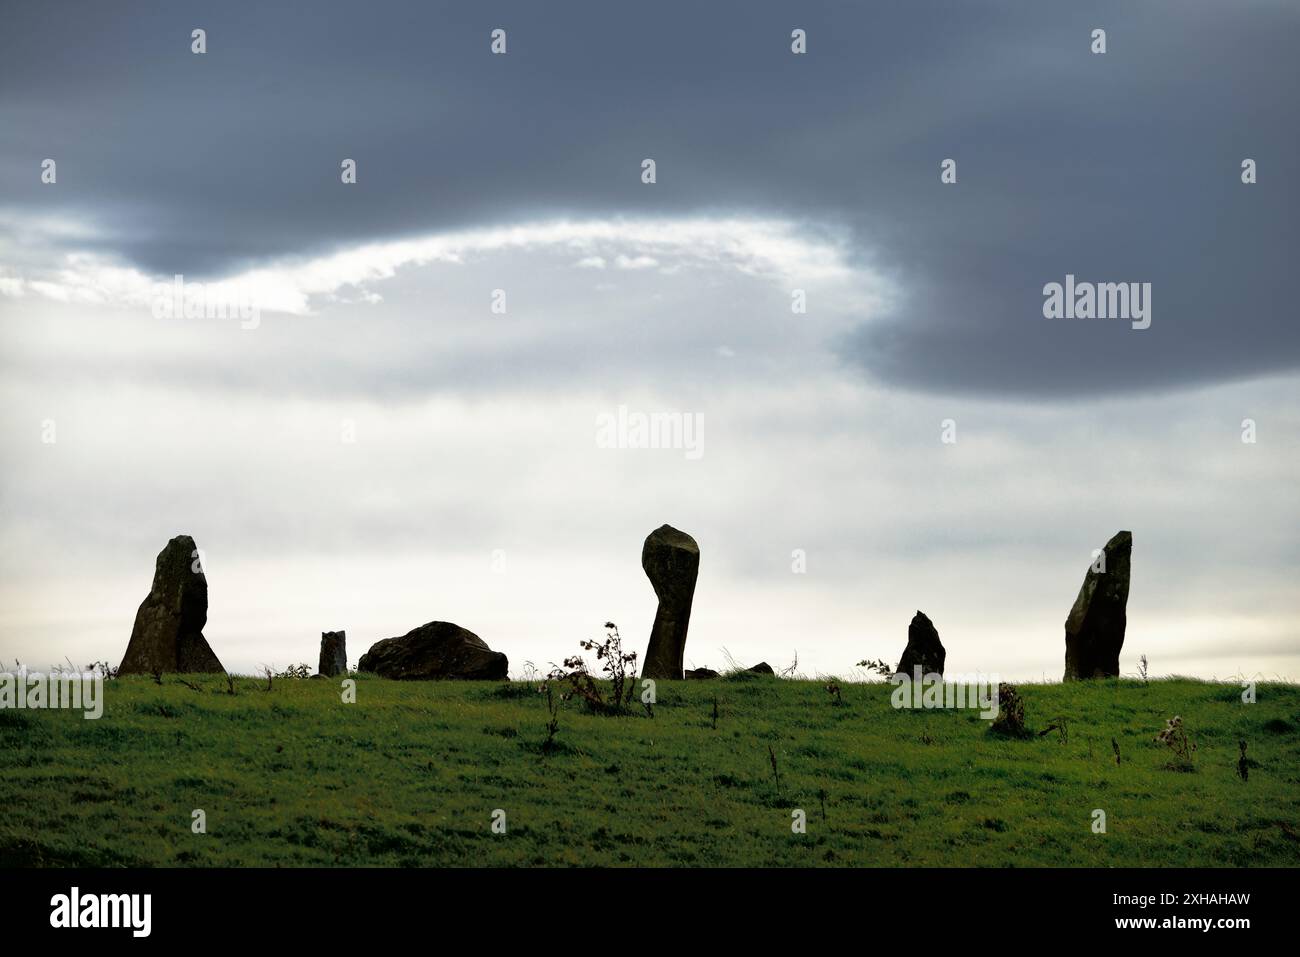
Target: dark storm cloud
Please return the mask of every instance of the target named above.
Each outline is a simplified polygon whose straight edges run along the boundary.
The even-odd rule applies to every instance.
[[[423,3],[131,4],[7,4],[0,39],[0,205],[24,215],[87,216],[107,231],[97,247],[157,273],[219,274],[279,256],[308,254],[377,238],[556,215],[741,212],[843,222],[907,294],[894,315],[864,323],[839,345],[842,359],[890,382],[923,389],[1053,395],[1164,388],[1296,367],[1300,354],[1289,276],[1296,250],[1299,9],[1283,3],[956,4],[435,4]],[[1136,332],[1123,323],[1042,319],[1042,286],[1072,273],[1085,280],[1151,282],[1153,327]],[[58,187],[41,187],[36,171],[46,155],[59,160]],[[488,55],[488,32],[499,25],[509,30],[509,55]],[[359,185],[344,189],[337,181],[342,157],[359,161]],[[1260,184],[1242,186],[1238,166],[1247,155],[1259,161]],[[639,161],[655,157],[660,181],[652,189],[639,184]],[[1087,49],[1092,27],[1107,29],[1109,52],[1099,57]],[[809,55],[790,55],[789,30],[808,30]],[[940,186],[939,162],[957,159],[959,184]],[[209,53],[188,52],[191,28],[207,29]]]

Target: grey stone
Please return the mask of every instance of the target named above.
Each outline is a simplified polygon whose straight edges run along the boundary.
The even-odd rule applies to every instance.
[[[1104,557],[1103,571],[1099,571],[1097,559],[1090,565],[1080,590],[1065,623],[1066,650],[1064,680],[1119,676],[1119,656],[1126,631],[1126,605],[1129,591],[1132,536],[1130,531],[1119,531],[1106,545],[1102,553]]]
[[[119,675],[166,673],[223,673],[224,669],[202,633],[206,624],[208,588],[194,541],[189,535],[180,535],[170,540],[157,557],[151,590],[139,607],[128,646],[118,670]]]
[[[908,628],[908,640],[896,671],[912,680],[916,666],[920,665],[923,675],[932,674],[942,675],[946,657],[946,651],[932,622],[925,614],[918,609]]]
[[[358,670],[397,680],[429,680],[450,679],[473,680],[503,680],[507,677],[508,659],[504,654],[492,651],[484,641],[472,632],[448,622],[434,621],[421,626],[403,636],[381,640],[373,645],[359,661]]]
[[[329,677],[345,674],[347,670],[346,641],[346,631],[322,632],[318,670],[319,674]]]

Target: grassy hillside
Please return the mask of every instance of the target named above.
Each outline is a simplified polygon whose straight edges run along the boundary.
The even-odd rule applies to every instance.
[[[361,677],[355,704],[344,705],[335,680],[276,680],[237,679],[232,697],[222,676],[194,676],[197,692],[170,675],[161,687],[148,677],[108,682],[104,717],[94,722],[70,712],[0,711],[0,865],[870,865],[1296,866],[1300,856],[1300,686],[1260,685],[1257,704],[1242,704],[1239,686],[1179,680],[1021,685],[1029,725],[1038,731],[1062,716],[1069,730],[1021,740],[997,737],[973,712],[893,710],[887,684],[844,684],[838,706],[823,683],[753,677],[661,684],[653,716],[608,717],[587,713],[577,701],[561,705],[556,751],[541,753],[549,714],[533,684],[399,683]],[[1152,737],[1177,713],[1199,746],[1190,766]],[[1238,739],[1248,741],[1249,781],[1238,776]],[[807,810],[807,835],[791,833],[793,808]],[[507,834],[491,832],[492,812],[506,810]],[[207,834],[190,831],[195,808],[206,812]],[[1092,833],[1092,811],[1107,814],[1107,834]]]

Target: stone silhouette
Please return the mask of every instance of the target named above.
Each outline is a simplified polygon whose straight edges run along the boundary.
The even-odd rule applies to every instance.
[[[375,643],[359,661],[358,670],[394,680],[429,680],[450,679],[473,680],[503,680],[507,677],[508,661],[506,655],[491,650],[483,640],[473,633],[452,623],[436,621],[418,627],[404,636],[385,639]]]
[[[684,678],[687,680],[708,680],[720,677],[720,673],[711,669],[702,667],[697,669],[684,671]]]
[[[914,670],[919,664],[923,675],[934,674],[942,675],[946,658],[946,651],[932,622],[925,614],[918,609],[908,628],[908,640],[895,673],[914,678]]]
[[[684,651],[700,558],[698,545],[691,536],[668,525],[663,525],[648,535],[643,545],[642,564],[658,598],[658,606],[642,669],[642,677],[657,679],[682,679]]]
[[[1129,589],[1132,536],[1130,531],[1119,531],[1108,543],[1089,569],[1065,624],[1066,650],[1064,680],[1119,676],[1119,656],[1124,640],[1126,625],[1126,606]]]
[[[772,666],[766,662],[761,662],[745,670],[751,673],[766,675],[775,675],[775,672]]]
[[[346,631],[322,632],[318,671],[320,675],[330,677],[345,674],[347,670],[346,643]]]
[[[194,541],[189,535],[179,535],[171,540],[158,555],[151,590],[138,609],[127,650],[119,667],[119,674],[190,673],[222,673],[224,669],[202,634],[207,615],[207,582]]]

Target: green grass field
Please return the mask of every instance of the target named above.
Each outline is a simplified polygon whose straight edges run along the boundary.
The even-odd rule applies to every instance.
[[[839,706],[821,682],[752,677],[659,684],[655,715],[599,716],[572,700],[560,706],[557,749],[543,755],[548,709],[533,684],[397,683],[364,676],[357,680],[357,704],[342,704],[338,680],[285,680],[237,679],[232,697],[221,675],[193,677],[197,692],[173,676],[109,681],[101,720],[66,711],[0,711],[0,864],[62,866],[293,865],[1138,866],[1296,866],[1300,855],[1300,686],[1262,683],[1255,704],[1242,704],[1240,686],[1177,679],[1020,686],[1028,724],[1037,731],[1063,716],[1069,733],[1002,739],[971,711],[897,711],[886,684],[844,684]],[[1177,713],[1199,747],[1189,767],[1152,738]],[[1238,776],[1238,739],[1248,741],[1249,780]],[[791,833],[794,808],[807,811],[807,834]],[[506,834],[491,831],[493,810],[506,811]],[[195,809],[206,812],[206,834],[191,832]],[[1106,813],[1106,834],[1093,833],[1093,809]]]

